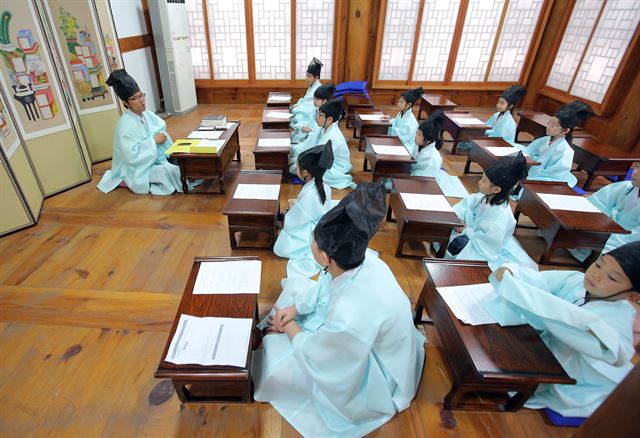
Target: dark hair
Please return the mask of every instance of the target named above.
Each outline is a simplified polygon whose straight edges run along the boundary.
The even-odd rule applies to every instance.
[[[324,190],[323,179],[322,177],[314,177],[314,183],[318,192],[321,202],[321,204],[325,204],[326,200],[326,194]]]
[[[352,264],[348,265],[343,265],[334,259],[331,260],[334,260],[340,269],[347,271],[353,269],[359,266],[363,263],[364,259],[364,257],[362,260],[357,263]]]

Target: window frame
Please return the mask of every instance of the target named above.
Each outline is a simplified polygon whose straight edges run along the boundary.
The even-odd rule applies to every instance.
[[[278,79],[270,80],[256,80],[255,63],[255,55],[253,25],[253,9],[251,0],[244,0],[247,47],[247,58],[249,75],[249,79],[216,79],[214,73],[208,15],[207,0],[200,0],[203,8],[203,16],[206,24],[205,28],[207,39],[207,48],[209,56],[209,63],[210,79],[195,79],[196,87],[211,88],[223,88],[236,87],[251,88],[284,87],[307,88],[306,81],[295,79],[296,73],[296,0],[291,0],[291,78],[287,80]],[[341,66],[340,59],[344,56],[341,42],[346,35],[345,30],[346,20],[345,7],[348,3],[343,0],[335,0],[334,15],[334,26],[332,54],[332,73],[331,78],[320,78],[324,80],[330,80],[335,83],[339,75],[338,70]]]
[[[521,84],[526,82],[532,69],[534,59],[538,51],[544,30],[551,10],[553,0],[544,0],[523,68],[518,81],[489,82],[488,79],[510,1],[506,0],[504,5],[485,74],[485,80],[480,82],[451,81],[453,73],[469,4],[469,0],[461,0],[450,50],[444,81],[413,81],[412,79],[420,35],[420,31],[426,0],[420,0],[420,4],[413,39],[413,50],[409,72],[407,80],[378,80],[388,0],[381,0],[378,13],[377,33],[372,84],[373,88],[386,89],[393,89],[422,86],[426,89],[451,90],[501,90],[513,84]]]
[[[571,95],[572,89],[603,13],[608,0],[604,0],[579,61],[572,79],[567,91],[562,91],[547,85],[548,80],[564,36],[564,31],[568,25],[577,0],[569,0],[569,4],[565,10],[559,27],[563,32],[554,42],[549,53],[543,74],[544,82],[538,93],[563,103],[569,103],[579,99],[589,104],[598,116],[606,116],[612,114],[624,95],[624,89],[618,85],[622,83],[627,83],[633,80],[635,73],[640,66],[640,25],[638,25],[601,103],[594,102],[588,99]]]

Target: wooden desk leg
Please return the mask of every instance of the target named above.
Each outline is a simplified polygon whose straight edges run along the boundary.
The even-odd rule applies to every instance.
[[[233,250],[237,249],[238,243],[237,245],[237,241],[235,237],[235,230],[234,232],[232,228],[229,228],[229,237],[231,249]]]
[[[469,155],[467,158],[467,159],[463,173],[466,174],[468,174],[470,171],[471,159]]]
[[[445,396],[444,403],[444,408],[450,410],[455,409],[458,407],[460,400],[464,394],[464,390],[463,390],[456,381],[452,382],[452,387],[448,394]]]
[[[406,241],[406,238],[402,236],[402,233],[400,233],[399,240],[396,250],[395,255],[395,257],[403,257],[403,248]]]
[[[456,154],[457,150],[457,145],[459,142],[460,141],[456,138],[454,138],[453,141],[452,150],[451,154],[454,155]]]
[[[183,175],[181,175],[182,189],[184,194],[188,193],[188,189],[187,178]]]
[[[518,139],[519,133],[522,132],[518,129],[516,129],[514,140],[517,144],[518,143]]]
[[[386,221],[389,222],[395,222],[397,221],[392,218],[392,209],[390,205],[389,205],[387,210]]]
[[[237,146],[236,157],[236,161],[241,162],[241,154],[239,136],[239,132],[238,134],[239,126],[237,130],[236,128],[235,134],[234,134]]]
[[[362,135],[362,131],[361,131],[359,136],[358,151],[363,151],[364,149],[364,136]]]
[[[190,399],[188,391],[185,385],[174,380],[172,380],[174,387],[179,399],[182,403],[186,403],[190,401]]]
[[[601,251],[598,251],[592,250],[589,255],[582,263],[582,267],[586,270],[590,265],[594,263],[601,253]]]
[[[519,410],[530,397],[534,391],[525,391],[523,390],[516,393],[513,397],[509,397],[509,399],[505,406],[505,411],[515,411]]]
[[[363,164],[363,172],[367,172],[368,168],[367,170],[367,161],[366,157],[364,157]]]
[[[220,191],[223,195],[225,192],[224,177],[222,174],[218,179]]]
[[[514,210],[514,217],[516,221],[516,225],[518,225],[519,218],[521,214],[521,210],[520,209],[519,204],[517,204]]]
[[[416,304],[414,314],[414,324],[418,324],[423,322],[422,319],[422,314],[424,309],[424,305],[420,304]]]
[[[549,264],[551,258],[555,249],[552,244],[547,244],[544,252],[541,256],[539,260],[539,264]]]
[[[357,129],[354,125],[353,130],[353,137],[354,139],[358,139],[357,130]]]
[[[587,171],[588,175],[588,176],[583,186],[584,191],[585,190],[589,190],[589,188],[592,183],[595,176],[592,172]]]

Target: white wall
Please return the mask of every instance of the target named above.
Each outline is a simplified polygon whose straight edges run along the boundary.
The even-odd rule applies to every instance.
[[[136,50],[131,52],[123,53],[124,66],[127,71],[137,82],[141,90],[147,94],[146,101],[148,110],[156,112],[160,107],[159,86],[156,82],[155,70],[151,52],[151,48],[147,48]],[[148,32],[144,18],[141,0],[110,0],[111,7],[115,23],[118,38],[123,38],[147,34]]]

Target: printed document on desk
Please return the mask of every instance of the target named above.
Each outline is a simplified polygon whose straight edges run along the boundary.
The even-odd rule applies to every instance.
[[[260,290],[261,270],[261,260],[231,260],[227,261],[221,260],[219,261],[206,261],[201,262],[192,293],[195,294],[258,294]]]
[[[497,323],[497,321],[484,309],[483,302],[497,297],[494,287],[489,283],[477,284],[459,286],[439,287],[436,289],[442,297],[455,316],[464,323],[472,325],[479,325]]]

